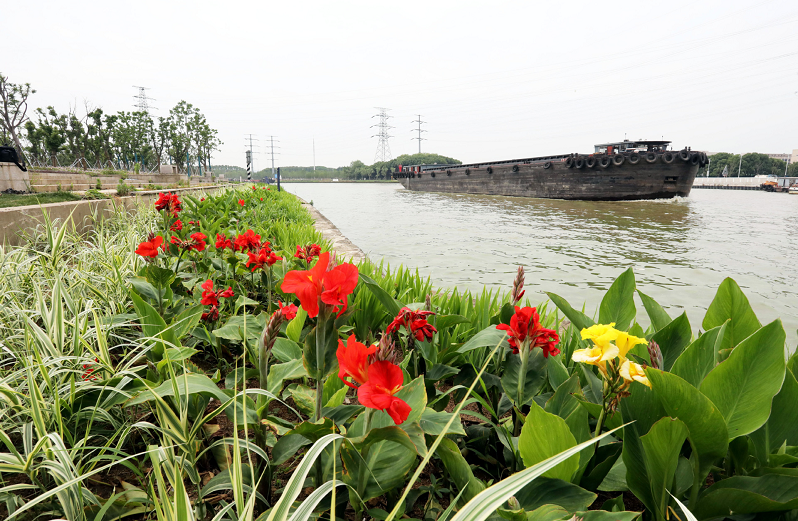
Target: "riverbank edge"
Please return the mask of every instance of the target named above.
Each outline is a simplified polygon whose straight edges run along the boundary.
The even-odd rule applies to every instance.
[[[312,205],[297,195],[293,194],[301,203],[304,209],[309,212],[314,221],[315,228],[323,235],[324,239],[331,243],[335,252],[343,258],[348,259],[355,263],[358,263],[366,259],[365,253],[345,236],[341,232],[336,226]]]

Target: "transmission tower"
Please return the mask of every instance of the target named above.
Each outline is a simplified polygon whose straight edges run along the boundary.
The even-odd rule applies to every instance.
[[[138,100],[136,104],[137,110],[139,112],[149,112],[150,108],[154,109],[155,107],[150,106],[149,101],[155,101],[155,99],[147,96],[146,91],[151,89],[147,88],[148,87],[134,86],[134,88],[138,89],[138,94],[134,97]]]
[[[274,149],[275,149],[275,144],[274,146],[275,141],[279,142],[279,140],[274,140],[275,136],[270,136],[270,145],[271,165],[272,175],[274,178],[275,174],[275,168],[274,159],[275,153]],[[277,148],[280,149],[279,145]]]
[[[394,136],[389,135],[389,129],[394,128],[388,124],[388,119],[392,117],[387,114],[389,109],[380,107],[376,107],[379,111],[379,113],[371,117],[379,117],[379,123],[370,127],[377,127],[379,132],[371,137],[378,137],[379,140],[375,156],[375,162],[381,162],[390,161],[392,157],[389,144],[388,139]]]
[[[421,120],[422,115],[418,114],[418,119],[411,122],[413,123],[417,123],[419,127],[415,130],[410,131],[413,132],[418,132],[418,136],[410,139],[413,140],[418,140],[418,153],[421,154],[421,141],[427,139],[422,137],[422,133],[427,131],[421,129],[421,125],[427,123]]]

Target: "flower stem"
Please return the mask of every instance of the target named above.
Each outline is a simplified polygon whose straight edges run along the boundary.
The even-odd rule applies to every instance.
[[[321,313],[317,322],[316,331],[316,370],[318,376],[316,380],[316,405],[314,413],[314,422],[319,420],[321,416],[323,404],[323,370],[325,357],[326,341],[326,324],[327,318],[322,318]]]

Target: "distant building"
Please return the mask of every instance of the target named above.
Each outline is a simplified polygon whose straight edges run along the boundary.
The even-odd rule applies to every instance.
[[[779,154],[765,154],[771,158],[781,160],[787,162],[787,164],[791,164],[790,163],[795,160],[793,159],[798,151],[798,150],[794,150],[792,155],[787,153]]]
[[[790,160],[790,164],[797,162],[798,162],[798,149],[793,149]]]

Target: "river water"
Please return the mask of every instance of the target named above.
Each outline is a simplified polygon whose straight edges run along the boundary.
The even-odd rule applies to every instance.
[[[625,269],[633,266],[639,290],[655,298],[674,318],[686,310],[694,330],[699,329],[706,310],[723,278],[732,277],[741,286],[763,324],[781,317],[792,347],[798,340],[798,196],[760,192],[694,189],[688,198],[648,201],[608,202],[571,201],[405,191],[398,183],[339,183],[305,184],[286,184],[284,188],[310,202],[373,260],[385,259],[392,265],[404,264],[430,276],[435,285],[479,290],[484,286],[509,290],[518,265],[525,265],[527,295],[533,303],[546,299],[544,291],[556,292],[578,308],[585,304],[587,314],[592,315],[609,285]],[[645,325],[649,321],[638,299],[638,320]]]

